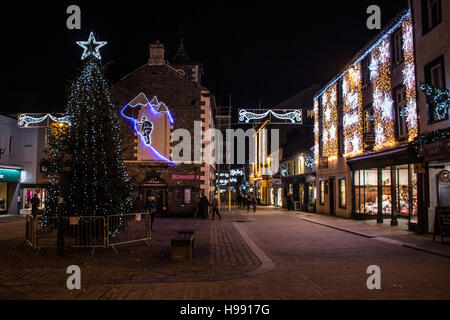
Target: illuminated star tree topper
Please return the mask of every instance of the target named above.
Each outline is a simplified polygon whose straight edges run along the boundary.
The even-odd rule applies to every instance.
[[[107,42],[105,41],[97,41],[94,35],[91,31],[88,41],[76,41],[77,45],[78,45],[84,49],[84,51],[82,55],[81,60],[83,60],[91,55],[95,57],[100,60],[101,60],[101,56],[99,50],[101,48],[107,44]]]

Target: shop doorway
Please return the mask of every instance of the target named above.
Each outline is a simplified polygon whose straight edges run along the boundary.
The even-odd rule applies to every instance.
[[[329,180],[329,201],[330,214],[331,216],[335,216],[336,215],[335,208],[335,186],[334,188],[335,181],[335,177],[330,177]]]
[[[149,176],[141,182],[136,201],[135,206],[137,211],[144,212],[149,197],[153,196],[157,205],[157,209],[156,214],[159,216],[163,216],[167,215],[168,201],[168,187],[165,181],[158,176]]]
[[[155,201],[157,205],[157,215],[162,216],[166,214],[167,212],[168,196],[168,192],[167,188],[162,188],[148,187],[146,188],[141,188],[139,192],[140,206],[141,210],[140,211],[144,212],[147,201],[148,198],[152,196],[155,197]]]

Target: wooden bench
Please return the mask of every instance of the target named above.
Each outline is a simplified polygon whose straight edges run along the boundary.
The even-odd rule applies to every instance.
[[[433,241],[434,243],[436,235],[441,235],[441,241],[444,242],[444,237],[448,237],[450,234],[450,208],[448,207],[437,207],[435,213],[435,223],[433,237]]]
[[[182,230],[178,231],[176,237],[171,239],[171,254],[172,260],[191,260],[193,255],[194,246],[195,238],[195,232],[191,230]]]

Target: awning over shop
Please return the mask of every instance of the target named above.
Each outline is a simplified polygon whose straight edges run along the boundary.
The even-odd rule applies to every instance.
[[[347,159],[347,164],[353,171],[358,170],[368,169],[375,168],[383,168],[398,165],[406,164],[419,163],[424,160],[415,153],[411,152],[407,146],[401,148],[363,155],[355,158]]]
[[[20,171],[21,170],[0,168],[0,182],[19,182],[20,180]]]

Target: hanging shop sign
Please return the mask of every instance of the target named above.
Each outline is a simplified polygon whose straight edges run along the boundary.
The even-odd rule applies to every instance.
[[[328,158],[326,157],[320,157],[319,162],[319,167],[322,168],[328,168]]]
[[[439,176],[440,176],[440,180],[443,182],[450,182],[450,171],[446,170],[445,170],[441,172]]]
[[[428,143],[423,145],[420,149],[419,153],[424,159],[424,160],[428,162],[431,161],[446,160],[449,156],[450,152],[450,140],[449,138],[437,141]]]
[[[146,178],[141,182],[141,187],[167,187],[167,186],[166,182],[159,177],[157,176],[150,176]]]
[[[172,180],[188,180],[192,181],[196,180],[200,180],[200,174],[181,175],[178,174],[172,174]]]

